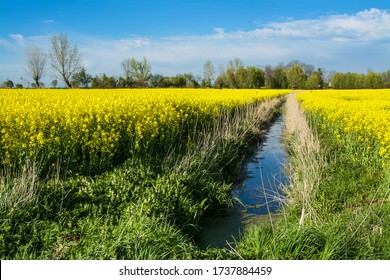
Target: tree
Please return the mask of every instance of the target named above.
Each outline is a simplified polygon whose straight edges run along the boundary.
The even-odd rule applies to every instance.
[[[2,87],[7,88],[13,88],[14,86],[14,84],[12,80],[7,79],[7,80],[2,83]]]
[[[275,78],[274,83],[275,87],[273,88],[283,89],[288,88],[288,80],[285,68],[283,68],[285,67],[281,64],[276,67],[275,68]]]
[[[121,78],[120,81],[120,87],[125,87],[123,88],[131,87],[135,84],[134,83],[132,76],[131,64],[131,60],[130,59],[126,59],[121,62],[121,68],[123,69],[124,73],[124,78]]]
[[[288,80],[289,86],[293,89],[297,89],[302,88],[306,80],[306,76],[301,66],[296,64],[290,67],[286,70],[286,75]]]
[[[319,73],[314,72],[306,81],[305,84],[305,88],[308,89],[315,89],[320,88],[321,83],[320,78],[318,74]]]
[[[151,67],[146,58],[145,56],[142,61],[137,61],[135,58],[129,59],[122,61],[121,66],[124,71],[125,77],[125,79],[129,81],[129,83],[133,79],[137,86],[142,87],[146,87],[148,86],[148,82],[152,75],[151,72]]]
[[[149,80],[149,83],[150,87],[156,88],[161,87],[163,87],[162,82],[162,81],[164,77],[163,76],[159,74],[155,74],[154,76],[153,74]]]
[[[210,88],[212,85],[212,80],[214,79],[215,71],[214,67],[211,61],[209,60],[207,60],[204,65],[203,70],[203,78],[202,83],[203,87],[205,87]]]
[[[244,87],[247,88],[260,88],[264,86],[264,72],[259,68],[255,67],[251,66],[253,67],[247,67],[246,70],[246,78]]]
[[[51,39],[52,49],[50,56],[51,60],[51,64],[55,71],[59,74],[61,78],[70,89],[72,87],[71,80],[72,75],[81,69],[82,65],[81,56],[76,45],[70,46],[68,39],[65,35],[61,34],[59,35],[53,35]]]
[[[57,86],[58,82],[55,78],[51,83],[51,86],[54,88],[58,87]]]
[[[190,88],[198,88],[199,86],[198,80],[199,78],[194,76],[194,74],[190,72],[191,73],[185,73],[183,74],[183,78],[184,78],[186,82],[185,83],[185,87]]]
[[[35,81],[36,87],[40,87],[40,80],[45,76],[46,72],[47,54],[42,51],[41,50],[41,49],[35,46],[30,46],[25,49],[26,66],[25,70],[28,75]]]
[[[272,66],[268,65],[264,67],[264,79],[265,87],[268,88],[274,88],[275,72],[274,68]]]
[[[390,70],[389,70],[385,72],[382,72],[381,77],[382,75],[383,87],[386,88],[390,88]]]
[[[107,89],[111,88],[115,88],[117,87],[117,83],[116,79],[113,76],[109,77],[104,73],[99,76],[96,76],[91,79],[92,80],[92,84],[91,87],[94,88],[103,88]]]
[[[88,88],[90,83],[92,82],[92,76],[86,72],[86,70],[83,66],[82,69],[78,72],[74,73],[72,76],[72,86],[77,87],[79,87]]]
[[[237,75],[237,72],[242,72],[239,69],[243,68],[243,64],[241,60],[238,58],[233,59],[235,60],[230,60],[227,66],[226,73],[226,83],[228,87],[233,88],[237,88],[239,87],[239,83]]]
[[[227,79],[224,65],[220,64],[219,67],[219,73],[214,82],[214,87],[220,89],[227,86]]]
[[[308,89],[322,89],[324,83],[322,70],[319,68],[317,68],[317,70],[313,72],[312,73],[310,77],[306,80],[305,84],[305,88]]]
[[[371,89],[376,89],[381,88],[383,87],[383,83],[381,75],[377,73],[373,72],[369,72],[365,77],[365,87]]]
[[[288,86],[288,80],[287,80],[285,68],[283,64],[279,64],[278,66],[274,67],[267,65],[264,69],[264,84],[266,88],[280,89],[289,87]]]
[[[346,78],[344,73],[333,73],[331,77],[330,83],[333,88],[336,89],[342,89],[346,88]]]

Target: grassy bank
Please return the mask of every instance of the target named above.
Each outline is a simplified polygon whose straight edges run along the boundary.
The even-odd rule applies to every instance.
[[[288,168],[290,176],[291,184],[286,190],[287,198],[279,220],[269,224],[252,227],[237,246],[237,255],[246,259],[390,259],[390,224],[389,181],[390,175],[388,160],[380,156],[379,149],[373,150],[372,145],[358,141],[359,136],[348,133],[335,135],[336,127],[329,126],[329,122],[316,113],[304,114],[299,109],[296,99],[292,95],[287,99],[286,118],[286,143],[291,159],[291,164]]]
[[[0,176],[1,195],[0,200],[0,258],[5,259],[166,259],[225,258],[232,255],[225,251],[214,251],[200,252],[193,241],[199,231],[199,221],[204,215],[232,207],[232,199],[230,195],[231,183],[235,170],[250,147],[250,143],[262,135],[261,128],[270,121],[282,102],[279,97],[268,101],[251,103],[232,110],[222,111],[207,123],[196,123],[176,135],[181,135],[175,143],[153,154],[153,143],[148,143],[148,148],[143,152],[134,153],[123,163],[93,176],[64,172],[65,166],[59,164],[54,168],[56,176],[42,178],[42,168],[37,161],[28,161],[20,169],[4,168]]]

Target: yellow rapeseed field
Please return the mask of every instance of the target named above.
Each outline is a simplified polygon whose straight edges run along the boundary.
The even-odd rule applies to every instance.
[[[390,89],[384,89],[382,90],[337,90],[315,91],[307,91],[300,94],[297,97],[300,101],[304,110],[318,114],[324,121],[323,128],[332,128],[335,136],[339,141],[343,141],[343,135],[354,135],[356,140],[367,145],[368,149],[377,147],[381,158],[390,158]]]
[[[197,123],[208,122],[223,111],[231,110],[237,107],[287,93],[287,90],[225,90],[183,89],[115,89],[106,90],[98,89],[83,90],[79,89],[69,89],[65,90],[53,89],[0,89],[0,165],[9,165],[22,164],[28,158],[50,162],[54,164],[56,160],[67,161],[68,166],[77,165],[81,166],[92,163],[99,165],[112,161],[115,157],[119,157],[157,146],[161,149],[175,143],[181,135]]]

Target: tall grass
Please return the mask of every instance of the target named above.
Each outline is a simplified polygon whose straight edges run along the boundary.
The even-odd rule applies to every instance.
[[[232,173],[238,164],[236,160],[242,160],[244,155],[248,150],[255,139],[261,137],[264,132],[262,129],[271,121],[283,101],[283,98],[275,98],[260,103],[250,104],[239,108],[232,114],[227,111],[219,118],[214,122],[212,127],[204,127],[199,131],[192,132],[187,140],[187,150],[181,155],[173,154],[166,158],[163,165],[171,172],[180,173],[191,171],[192,172],[218,175],[237,175]],[[233,165],[235,167],[223,174],[223,169],[227,169]],[[179,162],[176,160],[179,156]]]
[[[5,211],[11,212],[17,209],[23,208],[27,204],[32,200],[36,198],[39,185],[38,170],[37,164],[27,159],[24,165],[21,170],[14,170],[10,167],[2,170],[0,174],[0,210]]]
[[[310,223],[316,223],[318,218],[315,208],[313,204],[321,181],[323,168],[326,163],[321,148],[320,141],[316,133],[308,124],[305,116],[296,99],[296,94],[292,94],[287,97],[285,112],[285,133],[286,137],[285,141],[289,152],[291,156],[291,160],[290,165],[286,168],[289,170],[290,186],[285,189],[288,198],[286,203],[289,208],[300,207],[301,211],[299,225],[303,226],[306,220]]]

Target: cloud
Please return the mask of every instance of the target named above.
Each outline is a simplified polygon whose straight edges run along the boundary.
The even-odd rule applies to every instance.
[[[165,73],[169,69],[174,69],[174,66],[187,65],[187,71],[201,72],[202,63],[209,58],[217,63],[224,63],[235,57],[239,57],[249,64],[275,64],[279,62],[287,62],[292,59],[299,59],[322,66],[345,69],[348,64],[357,65],[356,59],[362,64],[369,63],[358,70],[365,69],[369,66],[375,68],[372,61],[380,55],[387,56],[383,46],[390,37],[390,12],[383,10],[371,9],[350,15],[345,14],[311,19],[304,19],[298,20],[288,19],[278,22],[269,22],[257,29],[245,31],[233,31],[227,32],[223,27],[215,27],[213,33],[202,35],[177,36],[158,38],[126,38],[115,41],[107,41],[97,47],[93,45],[86,47],[86,58],[90,61],[96,61],[90,65],[98,68],[98,60],[93,57],[106,57],[110,62],[112,70],[120,71],[118,66],[121,60],[130,57],[140,58],[145,56],[155,65],[159,65],[158,70]],[[365,57],[352,57],[352,54],[367,52]],[[378,64],[377,68],[381,68],[385,64]],[[381,50],[374,55],[376,49]],[[351,63],[352,58],[355,62]],[[165,70],[162,65],[166,66]],[[114,62],[116,66],[112,66]]]
[[[285,18],[279,21],[262,23],[261,27],[252,30],[240,31],[228,31],[221,27],[215,27],[212,32],[208,34],[160,37],[131,37],[115,39],[103,39],[81,34],[75,37],[68,36],[71,43],[77,43],[88,71],[94,75],[104,73],[117,76],[121,74],[120,62],[125,59],[133,57],[140,59],[145,56],[151,62],[154,73],[160,73],[164,75],[174,75],[178,73],[189,72],[201,75],[203,64],[206,60],[212,60],[216,67],[220,64],[226,65],[227,61],[236,57],[241,58],[246,65],[275,65],[281,62],[288,62],[293,59],[297,59],[319,66],[340,71],[351,71],[364,72],[369,66],[376,71],[388,70],[390,58],[389,48],[390,40],[390,11],[373,8],[353,14],[339,14],[316,18],[306,19],[297,19]],[[24,46],[28,44],[35,44],[48,51],[50,46],[50,40],[49,36],[26,37],[20,34],[12,34],[7,38],[0,38],[0,49],[5,48],[10,49]]]
[[[10,34],[10,38],[11,38],[18,41],[23,40],[24,40],[24,39],[23,35],[19,34]]]
[[[42,23],[47,24],[53,24],[57,23],[57,21],[50,19],[44,19],[42,22]]]
[[[266,28],[254,30],[260,34],[271,36],[286,36],[308,38],[328,39],[341,38],[356,40],[372,40],[390,38],[390,12],[373,8],[369,10],[365,10],[353,15],[336,15],[315,19],[293,20],[282,22],[275,22],[266,24]]]
[[[49,40],[49,35],[34,36],[26,37],[21,34],[10,34],[9,37],[11,39],[5,38],[0,38],[0,47],[1,45],[9,49],[15,49],[17,52],[19,48],[23,48],[29,45],[32,45],[40,47],[44,49],[48,48],[50,43]]]

